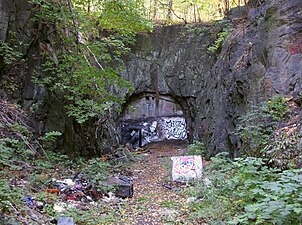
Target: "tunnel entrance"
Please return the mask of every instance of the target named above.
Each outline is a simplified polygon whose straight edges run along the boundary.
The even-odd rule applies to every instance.
[[[188,138],[187,129],[187,125],[182,108],[172,97],[160,95],[157,99],[155,94],[149,94],[147,93],[131,100],[123,113],[120,121],[121,131],[121,135],[123,144],[130,143],[134,147],[141,147],[149,143],[167,140],[185,140]]]

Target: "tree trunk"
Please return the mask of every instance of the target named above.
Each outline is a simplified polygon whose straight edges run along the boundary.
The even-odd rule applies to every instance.
[[[154,21],[156,21],[157,13],[157,9],[158,5],[157,0],[154,0],[153,9],[153,13],[152,17]],[[151,5],[150,3],[150,9],[151,7],[152,3]]]
[[[168,8],[167,17],[167,21],[170,22],[172,21],[172,12],[173,0],[168,0]]]

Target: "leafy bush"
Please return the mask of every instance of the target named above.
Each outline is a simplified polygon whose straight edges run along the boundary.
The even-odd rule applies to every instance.
[[[266,166],[266,160],[259,158],[238,158],[233,162],[221,155],[214,157],[211,166],[206,170],[205,174],[206,178],[210,180],[210,184],[199,182],[193,189],[193,195],[201,200],[191,203],[191,217],[196,218],[203,218],[207,223],[216,224],[290,224],[300,224],[302,221],[301,210],[302,212],[302,170],[289,170],[281,172],[276,169],[270,168]]]
[[[264,157],[264,149],[268,144],[271,137],[272,137],[273,131],[275,127],[275,123],[270,119],[271,115],[264,111],[263,106],[258,108],[254,109],[244,115],[240,116],[238,120],[239,121],[237,126],[236,131],[241,140],[242,144],[240,151],[242,155],[258,157]]]
[[[53,150],[55,141],[61,136],[62,136],[62,133],[57,131],[52,131],[45,134],[45,135],[39,138],[39,141],[40,139],[42,145],[45,150]]]
[[[18,206],[19,207],[22,203],[24,196],[22,193],[22,190],[16,187],[11,186],[6,178],[0,178],[0,213],[2,212],[6,213],[14,210],[14,206]]]
[[[285,98],[279,95],[276,95],[272,97],[271,100],[267,101],[265,105],[265,108],[268,113],[272,116],[274,120],[278,121],[279,120],[286,115],[286,114],[289,110],[289,108],[286,103],[287,101]]]
[[[194,143],[189,145],[188,148],[188,150],[187,155],[200,155],[205,156],[206,152],[206,149],[203,143],[198,141]]]
[[[302,173],[301,175],[302,169],[298,170],[288,170],[272,177],[277,177],[271,180],[266,180],[255,182],[255,178],[248,182],[253,182],[253,187],[247,190],[250,197],[249,201],[245,202],[243,212],[239,214],[236,218],[231,221],[231,224],[301,224],[302,220]]]
[[[109,175],[109,170],[110,164],[107,162],[102,162],[101,159],[97,158],[95,158],[88,161],[88,162],[82,170],[81,172],[83,173],[88,180],[90,180],[91,184],[93,184],[93,186],[98,188],[98,191],[103,191],[107,188],[103,186],[102,185],[102,181],[104,181]]]
[[[21,58],[22,54],[19,52],[13,49],[8,43],[0,41],[0,56],[3,57],[4,61],[4,63],[8,65],[11,64],[17,60]]]
[[[302,135],[294,127],[286,130],[277,131],[279,135],[275,135],[272,141],[266,146],[265,151],[266,157],[270,158],[269,162],[274,166],[276,166],[279,168],[286,169],[293,168],[291,169],[298,168],[302,160],[301,152],[302,146],[302,138],[301,140]]]
[[[242,156],[261,157],[268,158],[271,165],[284,169],[294,168],[298,168],[298,166],[301,162],[301,149],[302,143],[300,139],[301,135],[299,132],[299,125],[297,120],[294,124],[288,118],[298,118],[299,111],[296,110],[296,105],[294,101],[289,101],[285,98],[279,95],[277,95],[272,97],[269,101],[263,103],[259,106],[243,115],[238,120],[238,124],[236,130],[237,134],[240,138],[242,144],[239,150]]]

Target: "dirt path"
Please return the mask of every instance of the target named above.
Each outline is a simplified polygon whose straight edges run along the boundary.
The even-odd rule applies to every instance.
[[[132,199],[129,199],[127,212],[128,216],[128,220],[127,224],[135,224],[139,225],[146,224],[190,224],[186,222],[186,199],[181,196],[181,188],[170,182],[169,170],[171,169],[171,161],[170,157],[180,155],[184,146],[165,144],[154,144],[148,147],[148,155],[144,156],[142,161],[135,163],[133,167],[133,171],[134,195]]]

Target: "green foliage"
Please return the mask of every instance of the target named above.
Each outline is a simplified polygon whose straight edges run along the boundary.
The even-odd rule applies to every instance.
[[[242,141],[242,146],[241,153],[247,158],[238,158],[233,161],[221,154],[211,159],[212,163],[206,168],[204,181],[199,183],[187,193],[201,199],[203,201],[196,201],[191,204],[192,215],[193,218],[201,218],[212,224],[301,224],[302,220],[302,197],[301,193],[302,189],[302,169],[287,169],[290,168],[295,168],[299,159],[299,143],[299,134],[293,129],[277,130],[277,122],[284,118],[289,109],[285,99],[280,96],[275,96],[270,101],[240,117],[237,132]],[[277,166],[278,169],[267,166],[272,165]],[[259,158],[251,157],[245,156],[256,156]],[[281,171],[280,168],[288,170]]]
[[[274,136],[274,141],[271,141],[265,148],[266,157],[270,158],[269,162],[273,165],[283,169],[294,168],[298,168],[298,166],[301,161],[301,155],[302,143],[301,139],[302,135],[296,130],[294,129],[290,131],[282,130],[284,131],[277,131],[278,133],[279,134]]]
[[[270,180],[264,180],[260,182],[254,179],[245,181],[248,182],[253,182],[253,187],[248,190],[252,199],[248,201],[244,204],[244,211],[230,223],[235,224],[301,224],[302,220],[302,194],[301,196],[302,188],[302,174],[301,176],[302,169],[298,170],[292,170],[284,171],[276,176],[277,178]]]
[[[16,166],[14,162],[20,160],[27,160],[32,158],[35,153],[35,151],[29,147],[31,147],[31,145],[29,142],[29,137],[18,134],[21,136],[17,137],[10,137],[0,138],[0,165],[3,167],[10,167],[11,169],[15,169],[20,168]]]
[[[163,24],[173,24],[182,22],[189,23],[200,23],[202,22],[223,19],[226,12],[230,10],[230,8],[238,6],[242,6],[248,1],[242,0],[231,1],[229,0],[167,0],[162,0],[160,1],[156,0],[152,1],[145,0],[145,6],[148,10],[147,12],[148,18],[152,19],[155,22]]]
[[[106,29],[112,29],[123,35],[126,34],[128,35],[143,31],[151,31],[152,25],[149,20],[145,19],[143,12],[145,11],[142,0],[119,0],[115,1],[109,0],[105,0],[101,2],[103,7],[100,17],[100,25]]]
[[[278,121],[279,120],[286,115],[286,114],[289,110],[289,108],[286,103],[287,101],[285,98],[279,95],[274,95],[271,100],[267,101],[265,105],[265,110],[272,116],[274,120]]]
[[[98,191],[106,191],[106,188],[108,189],[108,187],[105,187],[102,185],[102,181],[104,181],[109,176],[109,172],[110,164],[107,162],[102,162],[101,159],[97,158],[95,158],[88,161],[88,162],[82,170],[82,173],[86,175],[85,176],[94,186],[98,188]]]
[[[302,189],[302,179],[301,170],[289,170],[281,172],[278,170],[270,168],[266,166],[266,161],[260,158],[238,158],[233,162],[219,154],[218,156],[213,158],[211,166],[206,169],[205,174],[206,179],[210,179],[210,184],[205,184],[204,182],[200,182],[188,192],[202,200],[191,203],[191,217],[204,219],[207,223],[216,224],[286,224],[300,224],[302,219],[301,215],[302,205],[302,197],[301,193]]]
[[[220,50],[224,42],[232,30],[230,27],[228,27],[224,28],[220,33],[219,31],[217,38],[212,45],[207,48],[208,52],[213,53],[214,53]]]
[[[127,90],[131,87],[130,83],[121,78],[118,73],[111,69],[99,70],[90,66],[86,61],[83,55],[77,55],[71,56],[65,55],[61,55],[59,64],[58,65],[53,61],[47,61],[43,66],[44,72],[48,74],[45,78],[36,79],[36,83],[47,86],[52,90],[64,94],[66,101],[67,114],[76,118],[77,122],[82,123],[88,120],[88,119],[97,115],[104,115],[112,108],[115,103],[122,103],[124,98],[117,96],[117,93],[110,93],[113,86],[117,86],[121,89]]]
[[[283,96],[276,95],[266,102],[261,104],[261,106],[254,109],[241,116],[238,120],[238,124],[236,128],[236,131],[242,142],[240,153],[247,156],[262,157],[270,157],[270,162],[283,168],[294,168],[290,165],[297,165],[299,152],[299,147],[300,143],[299,138],[299,134],[295,130],[289,131],[276,130],[281,119],[285,119],[285,115],[290,111],[286,100]]]
[[[22,201],[24,197],[24,194],[23,194],[21,189],[10,185],[7,179],[1,177],[0,180],[0,212],[5,213],[9,213],[9,212],[14,210],[14,206],[18,208],[19,207],[22,205]]]
[[[188,148],[187,156],[188,155],[200,155],[205,156],[206,154],[206,149],[203,143],[198,141],[194,143],[189,145]]]
[[[62,3],[50,2],[45,3],[43,0],[33,0],[32,3],[38,10],[37,21],[42,21],[56,29],[58,35],[52,45],[45,48],[45,61],[39,70],[36,71],[34,82],[64,96],[64,101],[67,111],[67,115],[74,117],[78,123],[82,123],[95,116],[106,116],[112,108],[117,109],[119,105],[123,102],[123,94],[132,89],[130,83],[123,79],[118,72],[121,67],[121,57],[130,51],[130,47],[134,42],[135,33],[149,31],[153,28],[151,25],[143,16],[142,3],[138,0],[116,1],[107,0],[97,1],[74,1],[74,7]]]
[[[260,157],[264,156],[264,150],[267,145],[268,144],[274,129],[275,123],[270,121],[271,115],[264,111],[263,107],[252,110],[239,118],[239,122],[236,131],[240,138],[242,142],[241,153],[248,156],[255,156]]]
[[[19,52],[15,50],[9,44],[5,42],[0,42],[0,56],[3,57],[3,60],[6,65],[12,64],[12,63],[21,58],[22,54]]]
[[[48,141],[53,141],[58,140],[56,139],[62,135],[62,133],[57,131],[56,131],[52,131],[47,133],[40,139],[47,142]]]
[[[55,145],[55,141],[59,139],[61,137],[62,133],[57,131],[52,131],[47,133],[43,136],[39,138],[40,142],[43,147],[43,149],[47,151],[50,150],[54,150]]]
[[[90,225],[99,224],[115,224],[117,220],[118,221],[121,221],[122,217],[121,208],[119,207],[112,207],[111,205],[105,204],[100,204],[96,205],[90,205],[89,209],[85,211],[82,210],[76,207],[72,208],[65,212],[64,211],[64,216],[70,217],[74,219],[75,224],[83,225],[86,224],[92,224]],[[61,215],[56,215],[59,216]]]
[[[39,21],[46,21],[53,24],[58,23],[59,23],[69,15],[64,16],[64,10],[65,12],[69,9],[61,6],[65,6],[62,4],[55,4],[51,1],[33,0],[28,1],[31,3],[35,10],[38,10],[38,13],[35,14],[35,16],[34,20]]]

